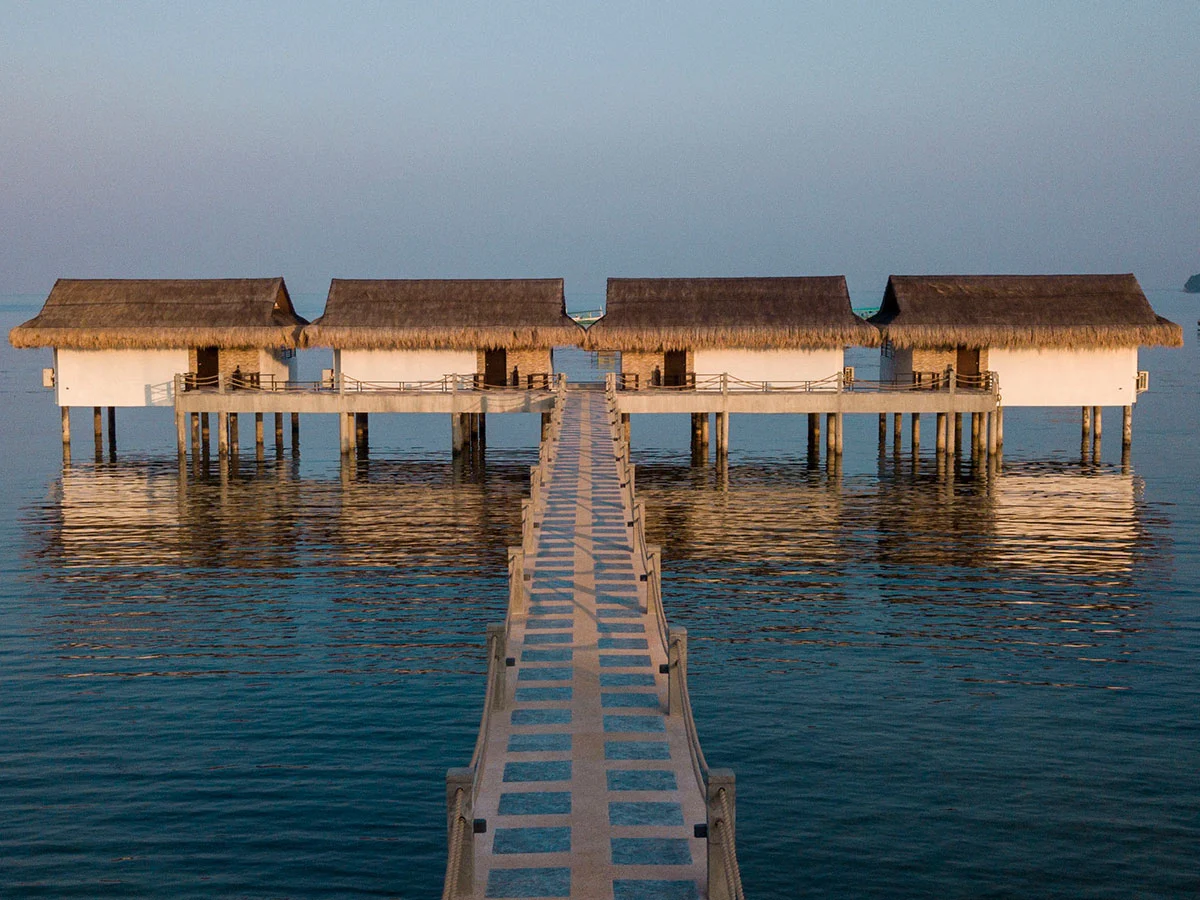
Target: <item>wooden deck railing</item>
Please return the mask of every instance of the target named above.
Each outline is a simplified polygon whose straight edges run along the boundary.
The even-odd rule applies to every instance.
[[[340,377],[331,375],[318,381],[299,381],[280,378],[272,373],[234,373],[226,375],[201,376],[193,372],[175,375],[176,392],[201,391],[223,393],[238,391],[305,393],[369,393],[388,392],[397,393],[420,392],[452,393],[458,391],[553,390],[556,382],[553,375],[546,373],[536,373],[525,376],[523,385],[499,385],[485,384],[482,376],[476,373],[463,375],[449,374],[435,380],[395,381],[370,381],[357,379],[343,373]]]
[[[854,377],[850,369],[820,379],[759,381],[743,379],[729,373],[711,374],[688,373],[678,378],[675,384],[665,383],[641,385],[636,373],[617,373],[614,382],[615,389],[624,391],[703,392],[737,393],[752,392],[775,393],[889,393],[919,391],[998,393],[999,378],[993,371],[974,375],[956,374],[952,368],[940,373],[914,373],[910,380],[867,380]]]

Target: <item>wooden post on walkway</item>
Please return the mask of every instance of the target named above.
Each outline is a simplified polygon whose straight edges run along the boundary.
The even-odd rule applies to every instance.
[[[1123,449],[1130,448],[1132,441],[1132,405],[1125,405],[1123,409],[1122,440],[1122,445]]]
[[[623,427],[624,440],[626,444],[631,444],[631,414],[627,413],[621,413],[621,420]],[[726,430],[726,448],[728,445],[728,433]]]
[[[108,437],[109,451],[110,455],[115,455],[116,451],[116,416],[115,407],[109,405],[108,410]]]
[[[936,451],[938,455],[944,455],[946,451],[947,439],[947,414],[942,412],[936,413],[936,435],[935,437]]]
[[[911,414],[911,428],[910,441],[912,452],[915,456],[919,453],[920,445],[920,414],[915,412]]]
[[[96,455],[99,456],[103,454],[103,424],[102,407],[96,405],[93,409],[94,442]]]
[[[733,853],[736,846],[736,796],[734,771],[727,769],[713,768],[709,770],[706,787],[707,817],[707,897],[711,900],[736,900],[735,892],[731,891],[729,885],[736,882],[736,877],[728,869],[726,850],[729,850],[729,861],[735,859]]]
[[[552,414],[544,411],[541,415],[541,427],[540,440],[545,441],[550,431]]]

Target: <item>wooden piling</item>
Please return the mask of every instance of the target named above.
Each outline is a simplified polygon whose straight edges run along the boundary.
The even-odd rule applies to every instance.
[[[1122,440],[1122,448],[1130,448],[1132,441],[1132,405],[1125,405],[1123,409]]]
[[[240,447],[239,414],[235,412],[228,414],[229,428],[229,437],[230,451],[235,456],[239,454]]]
[[[727,460],[729,445],[729,414],[724,412],[719,412],[715,414],[716,418],[716,454],[718,461]]]
[[[264,458],[265,443],[264,436],[264,414],[258,411],[255,415],[255,453],[257,461]]]
[[[936,451],[938,455],[944,455],[946,451],[947,441],[947,414],[940,412],[936,414],[936,435],[935,437]]]
[[[300,417],[298,412],[292,412],[290,421],[291,439],[291,446],[294,455],[299,451],[300,443]]]
[[[946,430],[946,455],[951,458],[955,456],[958,450],[958,444],[961,439],[961,414],[956,413],[952,414],[947,414]]]
[[[1087,406],[1081,407],[1081,439],[1085,444],[1090,440],[1091,430],[1091,416],[1092,408]]]
[[[191,444],[192,456],[194,461],[200,459],[200,414],[194,412],[190,414]]]
[[[70,408],[64,405],[61,409],[61,434],[63,446],[69,450],[71,440],[70,425]]]
[[[1102,426],[1102,408],[1096,405],[1092,410],[1093,427],[1092,432],[1092,454],[1094,458],[1099,457],[1101,452]]]
[[[219,458],[223,460],[227,458],[229,450],[229,413],[217,413],[218,433],[218,448]]]
[[[878,440],[881,454],[886,443],[887,429],[887,413],[880,413],[878,417]]]
[[[844,416],[841,412],[835,414],[834,423],[836,429],[835,448],[835,454],[840,458],[843,452],[843,424]]]
[[[954,413],[954,434],[950,452],[953,454],[961,452],[962,445],[963,425],[963,413]]]
[[[835,432],[836,426],[836,414],[831,412],[826,414],[826,451],[827,461],[831,458],[836,455],[836,436]]]
[[[1001,405],[996,411],[995,425],[996,429],[996,453],[1002,453],[1004,442],[1004,409]]]
[[[274,414],[274,447],[277,454],[282,451],[284,443],[283,433],[284,427],[284,415],[281,411]]]
[[[919,453],[920,447],[920,413],[912,413],[910,421],[910,441],[912,453],[915,455]]]
[[[103,420],[102,407],[96,405],[93,409],[93,418],[94,438],[95,452],[99,457],[103,452]]]
[[[807,429],[808,447],[811,452],[819,452],[821,430],[820,417],[820,413],[809,413],[807,416]]]
[[[116,414],[115,407],[109,405],[108,410],[108,443],[110,455],[116,453]]]
[[[989,457],[994,457],[997,455],[999,446],[999,411],[995,410],[987,415],[988,426],[987,430],[988,436],[987,449]]]
[[[187,415],[177,408],[174,413],[175,418],[177,441],[177,456],[181,459],[186,458],[188,436],[187,419]]]
[[[359,455],[365,455],[368,451],[369,424],[367,413],[354,413],[355,445]]]
[[[211,438],[209,413],[205,412],[200,414],[201,431],[202,454],[207,457],[211,451]]]
[[[464,422],[463,414],[451,413],[451,441],[452,457],[457,458],[461,456],[465,445]]]
[[[892,425],[893,452],[899,452],[902,445],[902,413],[893,413]]]
[[[971,452],[973,456],[979,454],[982,446],[982,414],[974,411],[970,416],[971,440]]]

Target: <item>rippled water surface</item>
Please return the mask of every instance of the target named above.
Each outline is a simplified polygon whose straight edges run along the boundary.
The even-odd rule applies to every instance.
[[[737,770],[740,856],[750,897],[1193,897],[1200,887],[1199,458],[1200,362],[1191,328],[1183,351],[1142,351],[1154,388],[1137,406],[1133,457],[1123,466],[1113,423],[1100,460],[1081,459],[1076,411],[1009,411],[1005,463],[1000,472],[938,471],[927,431],[922,457],[877,451],[874,421],[849,419],[841,471],[805,459],[801,419],[735,417],[729,472],[688,465],[686,418],[634,419],[635,457],[651,542],[662,544],[668,617],[690,630],[693,699],[709,762]],[[301,457],[244,454],[235,473],[177,470],[169,414],[122,411],[116,461],[84,454],[90,422],[77,420],[76,459],[62,467],[52,398],[36,386],[47,356],[4,348],[1,359],[0,684],[0,893],[15,896],[208,897],[439,896],[444,857],[443,770],[468,761],[482,701],[485,625],[504,616],[506,546],[515,542],[538,428],[533,417],[490,418],[487,465],[457,468],[448,461],[449,425],[439,417],[372,418],[372,459],[342,472],[332,423],[304,417]],[[1195,320],[1184,296],[1153,296],[1164,315]],[[0,309],[5,330],[37,308],[16,300]]]

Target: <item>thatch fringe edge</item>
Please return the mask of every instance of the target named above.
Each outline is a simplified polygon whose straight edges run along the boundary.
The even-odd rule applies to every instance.
[[[1082,325],[1060,326],[954,326],[878,325],[883,337],[899,348],[943,348],[960,346],[1005,348],[1009,349],[1044,347],[1071,349],[1101,348],[1106,349],[1135,346],[1159,346],[1178,347],[1183,345],[1182,327],[1159,316],[1158,324],[1151,326],[1096,326]]]
[[[383,328],[356,326],[324,326],[317,324],[303,329],[302,347],[335,347],[339,349],[459,349],[504,348],[509,349],[560,346],[581,346],[584,328],[575,325],[515,328],[492,327],[434,328]]]
[[[300,346],[302,326],[214,328],[191,327],[175,328],[154,327],[136,328],[59,328],[18,325],[9,332],[9,342],[16,349],[51,347],[75,349],[177,349],[213,346],[223,348],[266,349],[279,348],[294,349]]]
[[[583,346],[589,350],[622,350],[652,352],[671,350],[722,348],[768,349],[828,349],[849,346],[875,347],[880,345],[881,337],[877,329],[868,325],[827,328],[769,327],[656,328],[604,327],[602,321],[587,331]]]

